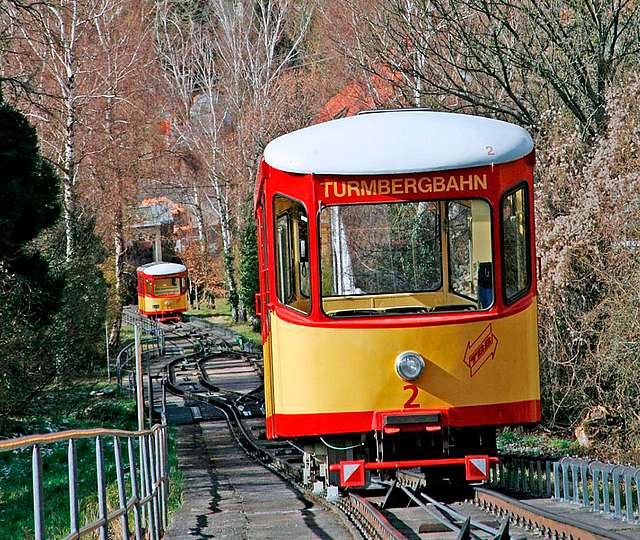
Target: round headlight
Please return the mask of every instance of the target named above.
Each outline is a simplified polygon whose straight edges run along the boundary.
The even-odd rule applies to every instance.
[[[422,373],[425,367],[425,362],[421,355],[415,352],[408,351],[402,353],[396,358],[395,367],[397,374],[403,379],[407,381],[414,381],[418,379]]]

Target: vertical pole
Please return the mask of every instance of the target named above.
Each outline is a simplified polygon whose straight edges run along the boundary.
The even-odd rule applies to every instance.
[[[120,509],[125,509],[127,504],[124,474],[122,462],[120,443],[119,439],[114,436],[113,439],[118,491]],[[128,513],[126,510],[120,519],[123,537],[128,540],[130,537],[128,519]]]
[[[165,446],[164,441],[165,429],[164,424],[157,432],[156,448],[158,449],[160,455],[158,460],[159,466],[159,470],[158,479],[160,487],[161,497],[162,521],[162,527],[165,531],[168,524],[168,500],[167,493],[168,487],[166,481],[165,454]]]
[[[70,515],[70,533],[77,533],[79,530],[79,509],[77,487],[78,487],[77,474],[77,461],[75,443],[74,439],[69,439],[68,448],[68,463],[69,493]]]
[[[165,426],[167,422],[166,417],[166,380],[163,374],[161,381],[161,393],[162,397],[161,404],[161,424]]]
[[[110,382],[111,381],[110,358],[109,339],[108,326],[108,322],[106,318],[105,321],[105,341],[106,351],[107,369],[107,373],[108,381]]]
[[[159,225],[155,227],[154,248],[153,252],[154,258],[154,262],[162,261],[162,254],[161,235],[161,231]]]
[[[149,421],[149,429],[153,426],[154,400],[153,384],[151,368],[151,358],[149,354],[147,357],[147,371],[148,393],[148,397]]]
[[[611,512],[610,506],[609,483],[609,470],[605,468],[602,470],[603,484],[603,495],[604,511],[607,515]]]
[[[144,431],[144,411],[143,378],[142,356],[140,344],[140,330],[137,324],[134,327],[135,353],[135,363],[136,385],[137,418],[139,431]]]
[[[32,473],[33,495],[34,521],[34,536],[35,540],[44,540],[45,536],[43,498],[42,475],[42,466],[40,448],[38,444],[34,444],[32,452]]]
[[[593,494],[593,503],[592,508],[594,512],[600,512],[600,493],[599,484],[599,470],[597,466],[592,469]]]
[[[150,461],[150,477],[153,507],[155,525],[157,540],[159,540],[160,532],[162,527],[161,522],[160,492],[158,478],[158,453],[156,431],[150,434],[148,438]]]
[[[166,425],[164,425],[163,430],[163,441],[164,463],[164,473],[166,481],[167,491],[167,497],[168,499],[169,487],[170,469],[168,447],[168,429]]]
[[[140,509],[140,499],[137,474],[137,470],[133,443],[133,439],[130,437],[127,441],[130,472],[132,495],[135,502],[133,508],[134,514],[135,540],[142,540],[142,527]]]
[[[150,530],[152,540],[158,540],[157,531],[155,525],[155,519],[152,494],[151,469],[151,465],[149,451],[150,448],[147,435],[146,435],[141,438],[141,443],[143,451],[144,469],[144,477],[143,482],[145,486],[144,495],[149,498],[146,504],[146,509],[145,513],[147,518],[147,524]]]
[[[144,399],[143,376],[142,355],[140,329],[137,323],[134,328],[135,362],[135,383],[136,397],[137,415],[138,431],[144,431]],[[146,485],[144,480],[146,475],[144,455],[144,445],[141,437],[139,446],[140,460],[140,495],[143,499],[146,494]],[[145,509],[143,505],[142,509],[143,517],[145,514]]]
[[[108,527],[107,514],[106,491],[106,487],[104,473],[104,463],[102,446],[102,442],[99,436],[96,439],[96,461],[97,483],[98,507],[98,517],[103,523],[100,529],[100,540],[108,540]]]

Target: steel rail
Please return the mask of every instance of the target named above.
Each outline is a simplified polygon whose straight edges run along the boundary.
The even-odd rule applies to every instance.
[[[420,493],[419,496],[425,499],[441,512],[445,513],[457,520],[463,522],[467,517],[457,512],[448,506],[443,504],[424,493]],[[491,535],[496,535],[499,531],[482,523],[471,520],[471,526]]]
[[[484,538],[472,530],[476,529],[484,533],[494,540],[508,540],[509,536],[509,520],[504,520],[498,530],[458,512],[446,504],[440,502],[422,491],[426,483],[424,476],[411,471],[403,471],[393,484],[387,483],[389,490],[387,497],[394,488],[400,488],[409,498],[433,517],[444,526],[463,537],[480,539]],[[430,504],[437,512],[425,504]],[[426,501],[421,500],[420,497]]]
[[[337,506],[342,507],[341,510],[354,519],[356,525],[367,538],[372,538],[373,536],[382,540],[405,540],[408,538],[391,524],[381,511],[363,497],[354,493],[350,493],[348,497],[340,502]]]
[[[176,395],[215,406],[223,415],[231,433],[241,449],[252,459],[281,478],[309,500],[337,514],[354,538],[357,532],[353,528],[352,520],[337,505],[328,503],[325,499],[319,497],[306,486],[301,483],[301,471],[286,460],[281,459],[266,449],[261,447],[244,426],[232,398],[228,401],[223,399],[226,390],[217,390],[223,396],[217,397],[184,390],[176,384],[173,370],[178,360],[169,363],[165,368],[167,375],[166,389]],[[201,372],[199,379],[201,385],[205,377]],[[302,454],[299,448],[288,441],[291,446]]]
[[[214,405],[225,417],[230,430],[239,445],[251,458],[282,477],[308,496],[310,494],[307,488],[300,484],[300,471],[291,467],[289,463],[280,459],[265,449],[260,447],[245,428],[236,409],[236,403],[238,392],[222,389],[211,382],[205,368],[206,363],[211,360],[211,355],[195,360],[198,371],[198,383],[208,392],[215,392],[218,396],[181,389],[175,381],[174,367],[179,363],[179,359],[174,360],[167,365],[168,377],[167,389],[173,393],[195,401],[200,401]],[[390,524],[378,509],[364,498],[354,494],[350,494],[333,505],[348,517],[366,538],[403,540],[407,538]],[[465,527],[453,525],[450,518],[448,527],[451,531],[459,533]],[[498,532],[488,528],[494,534],[491,536],[498,538]],[[480,539],[477,535],[470,533],[471,538]],[[222,357],[225,353],[218,353],[215,357]],[[424,507],[424,503],[416,499],[417,503]],[[434,514],[435,519],[443,519]]]
[[[588,524],[568,516],[563,516],[550,511],[536,507],[514,498],[486,488],[475,487],[475,502],[484,509],[497,513],[507,514],[512,520],[538,528],[544,535],[556,538],[570,538],[584,540],[600,540],[604,539],[617,540],[629,540],[630,536],[622,535],[612,531]]]

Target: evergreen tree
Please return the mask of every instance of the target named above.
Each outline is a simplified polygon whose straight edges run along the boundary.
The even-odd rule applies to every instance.
[[[243,311],[247,317],[255,317],[255,295],[259,290],[259,279],[258,252],[255,221],[251,218],[247,220],[241,235],[240,254],[239,291],[240,301]]]
[[[15,267],[20,265],[20,257],[24,256],[23,247],[44,229],[52,225],[60,214],[59,191],[59,181],[48,162],[40,155],[36,132],[21,113],[6,103],[0,102],[0,162],[3,166],[0,170],[0,184],[2,188],[3,196],[0,200],[0,260]]]
[[[104,256],[104,251],[94,232],[94,222],[85,218],[78,222],[78,247],[75,258],[67,259],[64,248],[64,223],[60,220],[59,181],[49,164],[40,153],[35,130],[21,113],[5,103],[0,103],[0,185],[3,195],[0,204],[0,285],[0,372],[0,430],[12,415],[26,413],[33,398],[55,380],[66,380],[68,375],[90,369],[99,357],[106,299],[106,289],[104,279],[97,266]]]
[[[56,308],[61,283],[50,274],[47,262],[30,244],[44,229],[51,226],[59,216],[60,208],[58,197],[59,181],[49,165],[40,154],[35,130],[21,113],[6,103],[0,102],[0,186],[3,196],[0,200],[0,320],[0,348],[3,352],[0,362],[0,408],[3,412],[0,422],[30,399],[35,392],[50,380],[54,373],[51,361],[53,354],[49,345],[50,330],[49,323]]]

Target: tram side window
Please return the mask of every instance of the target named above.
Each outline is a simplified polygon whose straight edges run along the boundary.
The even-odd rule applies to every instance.
[[[527,216],[527,196],[526,187],[522,186],[503,197],[501,207],[502,236],[503,246],[503,284],[506,303],[512,302],[529,288],[530,281],[529,246],[529,230]]]
[[[304,205],[283,196],[275,196],[274,201],[274,210],[276,217],[276,223],[275,238],[277,296],[280,302],[305,313],[310,313],[310,277],[309,254],[308,218]]]
[[[450,286],[451,291],[461,296],[477,302],[480,309],[489,308],[493,303],[493,284],[490,207],[486,201],[476,199],[451,201],[447,204],[448,244],[448,255]]]

